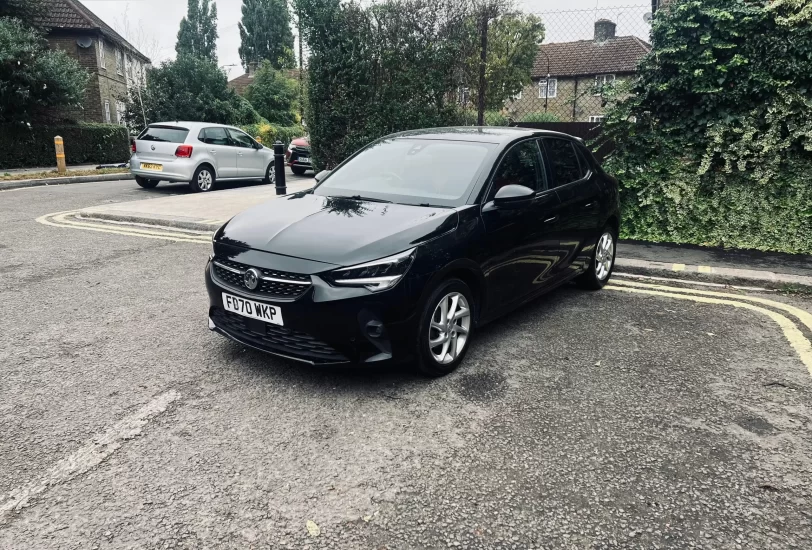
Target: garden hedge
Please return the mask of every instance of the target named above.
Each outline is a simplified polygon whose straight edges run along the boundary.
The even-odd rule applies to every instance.
[[[56,165],[54,142],[54,137],[58,135],[63,138],[67,164],[99,164],[128,162],[130,155],[130,143],[127,129],[122,125],[87,123],[72,124],[32,125],[0,125],[0,170],[5,169],[41,167],[51,167]]]
[[[300,125],[288,126],[278,126],[265,122],[261,123],[241,126],[244,131],[255,138],[260,138],[263,145],[272,148],[275,141],[280,140],[286,148],[293,139],[302,137],[307,134],[304,128]]]

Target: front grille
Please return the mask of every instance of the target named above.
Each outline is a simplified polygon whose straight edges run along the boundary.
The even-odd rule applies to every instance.
[[[311,151],[310,147],[302,146],[294,146],[294,147],[293,151],[299,155],[309,157]]]
[[[243,273],[252,266],[224,259],[215,258],[212,265],[215,277],[228,285],[250,292],[260,294],[273,298],[292,300],[300,297],[310,288],[312,283],[309,276],[261,268],[258,268],[265,277],[272,277],[274,281],[261,279],[260,284],[255,290],[248,290],[243,279]]]
[[[317,363],[329,363],[348,362],[347,358],[329,345],[305,333],[296,331],[277,325],[250,320],[238,315],[215,307],[212,313],[213,320],[219,328],[240,339],[257,347],[292,357],[303,359]]]

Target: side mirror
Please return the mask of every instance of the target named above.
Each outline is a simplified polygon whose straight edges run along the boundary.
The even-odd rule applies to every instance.
[[[493,201],[493,206],[500,209],[510,209],[521,208],[532,202],[536,192],[532,189],[521,185],[508,185],[499,189],[496,194]]]
[[[328,176],[329,176],[332,171],[330,170],[323,170],[316,174],[315,177],[316,182],[319,183],[323,180]]]
[[[260,142],[255,142],[254,147],[258,150],[262,150],[264,147],[262,143]]]

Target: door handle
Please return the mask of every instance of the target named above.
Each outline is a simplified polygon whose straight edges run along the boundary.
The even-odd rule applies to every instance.
[[[591,208],[596,205],[596,202],[594,201],[589,203],[588,203],[584,205],[584,208]]]
[[[216,150],[210,150],[209,152],[212,154],[216,155]]]
[[[556,222],[559,218],[559,216],[554,216],[550,218],[544,220],[544,223],[551,223]]]

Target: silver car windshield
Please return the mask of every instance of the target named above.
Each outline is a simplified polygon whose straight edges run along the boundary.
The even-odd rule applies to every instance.
[[[475,178],[489,152],[496,145],[489,143],[406,138],[393,138],[373,144],[335,171],[316,188],[315,194],[325,196],[338,196],[367,198],[405,204],[429,204],[441,206],[457,206],[464,203],[474,183]]]

